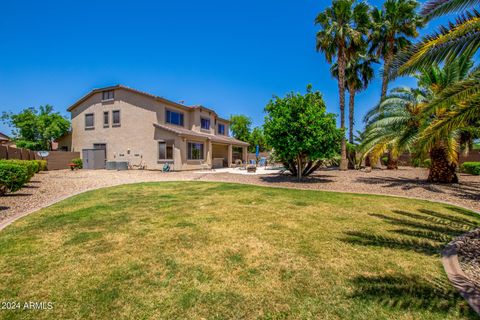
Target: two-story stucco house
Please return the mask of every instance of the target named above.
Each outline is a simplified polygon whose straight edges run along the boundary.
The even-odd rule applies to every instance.
[[[173,170],[189,170],[216,167],[230,166],[238,159],[246,161],[248,143],[229,137],[229,121],[219,117],[215,111],[202,106],[188,106],[121,85],[93,90],[67,109],[71,112],[72,128],[71,136],[66,137],[67,144],[63,141],[59,141],[59,146],[63,149],[81,152],[88,149],[104,149],[106,161],[126,161],[134,165],[144,164],[147,169],[162,169],[165,163],[169,163]]]

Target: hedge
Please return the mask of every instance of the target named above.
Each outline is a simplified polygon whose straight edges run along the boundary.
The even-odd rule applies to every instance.
[[[38,163],[39,167],[39,171],[45,171],[49,170],[47,168],[47,160],[33,160],[36,161]]]
[[[20,165],[25,167],[27,170],[28,179],[27,182],[39,171],[40,167],[36,160],[17,160],[11,159],[13,160],[0,160],[1,163],[11,163]]]
[[[18,190],[29,180],[29,176],[27,167],[28,166],[8,161],[0,161],[0,195],[4,194],[7,192],[14,192]]]
[[[480,175],[480,162],[466,162],[461,165],[461,171],[467,173],[474,175]]]

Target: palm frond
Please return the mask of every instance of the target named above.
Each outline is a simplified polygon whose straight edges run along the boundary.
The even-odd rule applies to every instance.
[[[474,11],[460,16],[455,23],[451,23],[448,27],[441,27],[439,32],[425,38],[415,45],[401,52],[393,61],[390,76],[392,78],[399,76],[411,74],[433,64],[439,64],[446,60],[452,60],[457,57],[464,55],[468,55],[472,56],[480,47],[480,41],[477,40],[480,38],[480,12]]]
[[[421,13],[425,18],[429,20],[433,18],[455,12],[459,12],[465,10],[470,7],[480,4],[480,0],[429,0],[423,7]]]

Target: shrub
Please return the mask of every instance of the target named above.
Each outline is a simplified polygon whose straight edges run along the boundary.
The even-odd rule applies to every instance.
[[[467,173],[474,175],[480,175],[480,162],[466,162],[461,165],[461,171]]]
[[[17,160],[11,159],[13,160],[1,160],[2,163],[6,163],[15,164],[25,167],[27,170],[27,178],[28,176],[27,182],[32,178],[37,171],[39,167],[35,160]]]
[[[72,160],[72,163],[75,164],[77,169],[82,169],[83,167],[83,162],[81,158],[76,158]]]
[[[12,162],[6,161],[0,161],[0,195],[4,194],[7,192],[14,192],[20,189],[29,179],[27,166]]]
[[[39,171],[45,171],[49,170],[47,168],[47,160],[35,160],[39,166]]]

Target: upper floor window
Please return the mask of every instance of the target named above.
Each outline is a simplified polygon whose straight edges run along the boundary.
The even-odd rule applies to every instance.
[[[104,127],[108,127],[109,125],[109,112],[107,111],[106,110],[103,114]]]
[[[102,101],[104,101],[113,100],[114,98],[114,90],[110,90],[106,91],[103,91],[102,94]]]
[[[92,113],[88,113],[90,114],[85,114],[85,129],[93,129],[94,127],[94,114]]]
[[[223,124],[218,124],[218,134],[225,135],[225,125]]]
[[[171,110],[166,110],[166,122],[172,124],[183,126],[184,124],[184,116],[182,113],[178,112],[170,111]]]
[[[112,111],[112,126],[120,126],[120,112],[119,110],[116,110]]]
[[[210,119],[205,118],[201,118],[201,129],[210,130]]]

